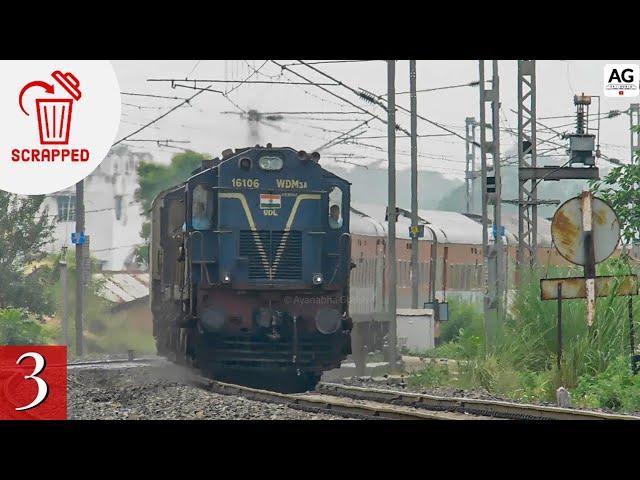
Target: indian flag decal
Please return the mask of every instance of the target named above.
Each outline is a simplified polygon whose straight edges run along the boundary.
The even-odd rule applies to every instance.
[[[281,207],[281,195],[277,194],[260,194],[260,209],[273,209]]]

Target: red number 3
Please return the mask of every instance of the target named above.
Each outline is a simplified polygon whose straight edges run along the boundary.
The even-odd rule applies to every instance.
[[[36,381],[38,388],[38,392],[35,399],[28,405],[14,409],[20,411],[28,410],[36,407],[42,403],[47,398],[49,389],[47,383],[36,375],[40,374],[46,366],[46,362],[44,358],[40,353],[34,352],[27,352],[20,356],[16,363],[19,365],[24,359],[29,357],[35,359],[35,368],[31,375],[24,376],[25,379],[32,379]]]

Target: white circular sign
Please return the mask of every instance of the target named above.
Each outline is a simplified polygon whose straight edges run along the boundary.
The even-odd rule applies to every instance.
[[[113,143],[119,126],[121,104],[119,87],[114,70],[108,61],[48,61],[0,61],[0,186],[0,190],[26,195],[48,194],[65,189],[84,179],[95,170],[107,155]]]
[[[587,264],[585,253],[585,243],[586,235],[583,229],[582,210],[582,197],[575,197],[568,200],[559,207],[555,213],[551,225],[551,233],[554,244],[561,256],[570,262],[579,265]],[[620,240],[620,225],[617,215],[611,206],[603,200],[597,197],[592,197],[592,229],[595,263],[599,263],[607,259],[615,250]]]

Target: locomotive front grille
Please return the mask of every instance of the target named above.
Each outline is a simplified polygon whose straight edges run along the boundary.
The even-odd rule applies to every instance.
[[[250,280],[302,280],[302,236],[300,231],[277,231],[261,230],[257,231],[241,230],[240,235],[239,255],[248,259],[248,276]]]

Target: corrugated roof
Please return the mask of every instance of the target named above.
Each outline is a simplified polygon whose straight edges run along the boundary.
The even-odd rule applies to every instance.
[[[94,280],[101,281],[101,286],[98,292],[100,296],[108,301],[119,305],[124,304],[147,297],[149,294],[149,273],[99,273],[93,275]]]

